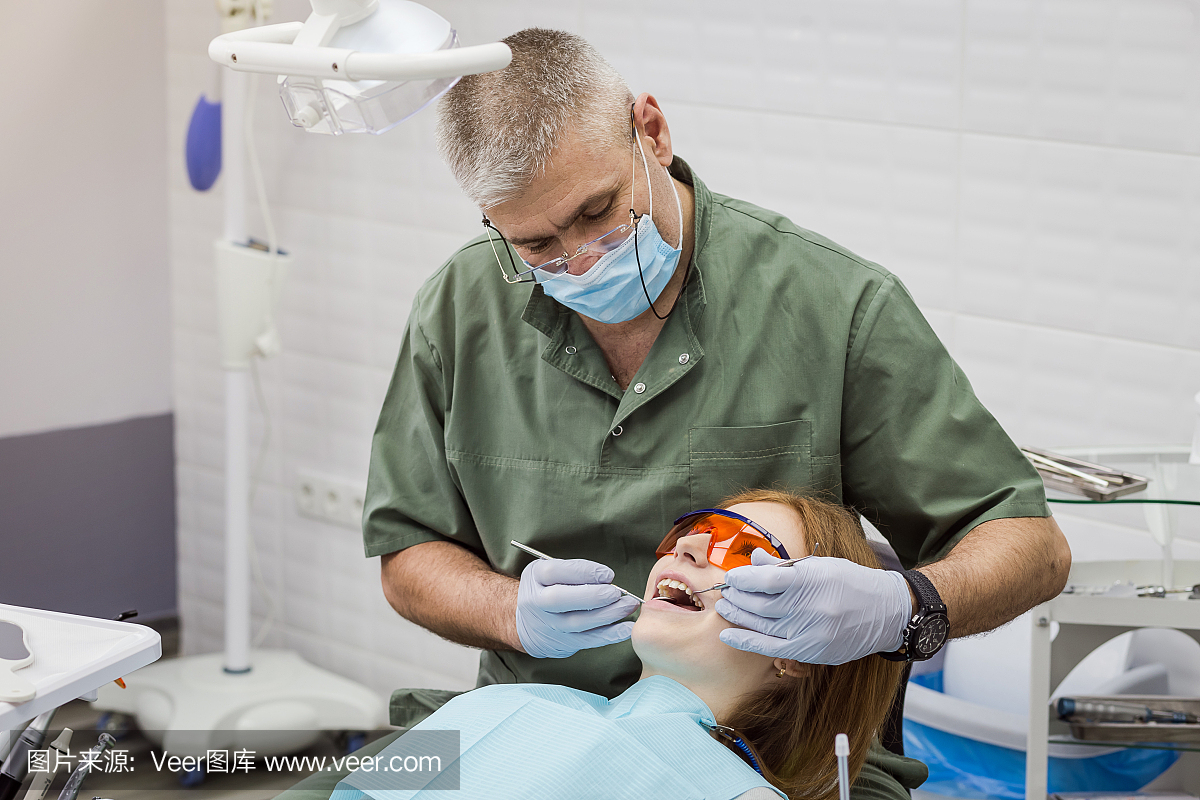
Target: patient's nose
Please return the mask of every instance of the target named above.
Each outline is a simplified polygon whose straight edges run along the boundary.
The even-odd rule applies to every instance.
[[[712,535],[704,532],[704,534],[694,534],[682,537],[676,542],[675,552],[677,557],[690,561],[696,565],[702,567],[707,566],[708,560],[708,548]]]

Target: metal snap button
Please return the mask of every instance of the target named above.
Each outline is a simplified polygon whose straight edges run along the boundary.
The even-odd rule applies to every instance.
[[[640,382],[633,386],[635,393],[639,394],[644,393],[646,389],[646,385]]]
[[[685,365],[689,362],[690,358],[689,353],[684,353],[679,356],[678,361],[680,365]]]
[[[573,355],[577,352],[577,348],[574,346],[567,346],[565,349],[566,354]]]
[[[623,427],[619,425],[615,428],[611,432],[613,436],[620,436],[623,432]]]

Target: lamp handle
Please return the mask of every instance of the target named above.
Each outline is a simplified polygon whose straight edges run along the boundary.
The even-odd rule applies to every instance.
[[[217,63],[237,71],[354,81],[365,80],[396,81],[428,80],[481,73],[503,68],[511,62],[511,50],[502,42],[413,54],[378,54],[331,47],[299,47],[292,44],[304,24],[296,21],[252,28],[218,36],[209,44],[209,57]]]

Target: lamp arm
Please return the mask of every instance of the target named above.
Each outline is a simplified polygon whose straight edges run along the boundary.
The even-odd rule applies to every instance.
[[[332,47],[302,47],[292,45],[304,23],[291,22],[253,28],[217,36],[209,45],[209,57],[217,63],[238,71],[355,81],[362,80],[398,81],[426,80],[487,72],[505,67],[511,60],[511,50],[501,42],[415,54],[377,54]]]
[[[350,80],[412,81],[454,77],[484,73],[504,68],[511,62],[512,54],[508,46],[500,41],[486,44],[442,50],[423,54],[381,54],[361,52],[354,52],[345,60],[346,74]]]

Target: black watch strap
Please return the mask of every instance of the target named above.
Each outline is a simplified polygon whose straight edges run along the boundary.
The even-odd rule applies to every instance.
[[[917,605],[904,632],[904,640],[900,650],[893,652],[880,652],[878,656],[893,661],[904,661],[925,660],[931,657],[944,645],[948,630],[948,619],[945,606],[932,582],[922,573],[915,570],[905,570],[900,573],[909,584],[917,598]],[[927,647],[932,646],[927,652],[921,652],[918,641]]]
[[[914,612],[919,613],[923,611],[934,611],[945,613],[946,608],[939,595],[932,583],[924,574],[916,570],[906,570],[901,573],[912,588],[917,597],[919,606]]]

